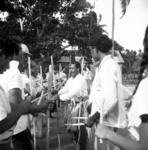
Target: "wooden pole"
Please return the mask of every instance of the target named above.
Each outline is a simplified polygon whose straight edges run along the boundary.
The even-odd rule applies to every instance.
[[[48,100],[50,100],[52,94],[50,93],[52,93],[53,81],[53,58],[51,55],[51,65],[49,65],[49,69],[48,82]],[[50,134],[50,110],[47,110],[47,127],[46,142],[46,150],[47,150],[51,149],[49,148],[50,144],[50,138],[49,140]]]
[[[59,119],[58,121],[59,118],[58,109],[59,111],[58,106],[58,102],[56,101],[57,117],[57,131],[58,145],[58,150],[60,150],[61,149],[60,144],[61,143],[60,140],[59,127]],[[51,56],[51,64],[52,68],[51,66],[52,70],[52,78],[53,88],[56,89],[55,81],[54,70],[54,65],[53,56]]]
[[[47,129],[46,142],[46,150],[47,150],[51,149],[49,148],[50,142],[49,138],[50,132],[50,112],[51,111],[47,110]]]
[[[41,90],[43,87],[43,75],[42,70],[42,66],[40,66],[40,71],[41,83]]]
[[[29,77],[29,81],[30,91],[30,95],[32,95],[32,89],[31,76],[31,61],[29,56],[28,59],[28,65]]]
[[[38,118],[38,121],[36,122],[37,126],[37,136],[41,138],[43,133],[43,127],[42,129],[43,125],[43,117],[40,113],[37,118]],[[43,77],[42,70],[42,66],[40,66],[40,83],[41,91],[41,95],[38,102],[37,101],[37,105],[41,105],[40,104],[42,100],[44,95],[43,84]]]
[[[29,56],[28,58],[28,64],[29,74],[30,88],[30,94],[32,97],[32,90],[31,77],[31,61]],[[34,146],[34,150],[36,150],[36,130],[35,119],[33,116],[33,131],[34,137],[33,135]]]
[[[112,57],[114,57],[114,40],[115,26],[115,0],[112,0]]]
[[[103,113],[104,109],[104,102],[103,100],[100,112],[100,124],[103,124],[103,117],[104,117]],[[101,140],[100,138],[100,144],[104,143],[103,142],[102,138]]]
[[[51,67],[52,71],[51,69],[52,77],[52,81],[54,90],[56,86],[55,83],[54,68],[54,65],[53,56],[51,56]]]
[[[50,111],[48,108],[47,112],[47,116],[46,114],[47,118],[46,117],[47,121],[47,128],[46,141],[46,150],[47,150],[51,149],[49,148],[50,144],[49,135],[50,137]],[[49,65],[49,69],[48,82],[48,100],[49,100],[51,96],[52,84],[51,68]]]

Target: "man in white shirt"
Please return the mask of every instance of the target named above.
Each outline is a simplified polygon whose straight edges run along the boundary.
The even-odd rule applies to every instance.
[[[97,119],[100,119],[100,112],[102,116],[102,111],[103,113],[103,120],[109,122],[115,125],[118,121],[118,108],[117,87],[117,83],[122,82],[120,81],[121,77],[120,79],[121,72],[120,74],[120,69],[117,63],[114,61],[109,53],[112,47],[112,41],[105,35],[103,35],[98,39],[95,40],[90,47],[90,49],[94,62],[100,61],[99,65],[96,67],[94,80],[93,81],[90,94],[89,97],[89,104],[91,104],[92,105],[90,113],[90,118],[86,121],[86,126],[91,127],[93,126]]]
[[[24,114],[28,113],[32,111],[32,106],[30,102],[26,101],[21,102],[16,106],[14,110],[11,108],[9,100],[9,94],[7,90],[7,85],[5,81],[5,74],[1,74],[0,79],[0,150],[10,150],[11,148],[11,137],[13,133],[13,129],[15,124],[21,115]],[[8,66],[10,58],[11,58],[14,53],[17,53],[19,48],[17,44],[12,40],[4,37],[0,37],[0,63],[1,73],[5,71]]]
[[[77,108],[79,104],[80,100],[80,99],[78,98],[83,97],[81,98],[89,96],[88,95],[88,89],[86,80],[81,74],[81,67],[80,63],[76,62],[71,64],[70,69],[71,76],[67,81],[64,87],[58,92],[60,100],[63,101],[69,101],[70,103],[67,109],[69,109],[68,113],[67,111],[68,123],[77,123],[77,120],[75,120],[71,117],[75,117],[78,116],[78,110]],[[84,126],[79,128],[80,130],[78,131],[77,127],[75,127],[71,126],[71,127],[67,129],[69,129],[73,132],[76,138],[76,142],[78,142],[80,150],[85,150],[86,144],[86,130]],[[80,133],[80,137],[78,138],[78,137]],[[80,105],[79,107],[81,107]],[[79,139],[79,141],[77,140]]]
[[[74,62],[76,63],[71,64],[70,68],[71,76],[67,81],[65,85],[58,93],[60,100],[65,102],[67,102],[65,101],[70,102],[69,106],[70,108],[72,104],[75,105],[75,103],[79,101],[78,98],[80,97],[84,97],[88,96],[87,83],[86,81],[80,73],[81,71],[81,66],[78,62]],[[69,117],[69,113],[67,115],[66,113],[66,117],[68,115]]]
[[[61,101],[65,101],[72,100],[77,101],[77,98],[81,96],[83,97],[88,96],[87,89],[87,85],[86,81],[80,73],[81,73],[81,66],[78,62],[74,62],[76,63],[71,64],[70,68],[71,72],[71,76],[67,81],[65,85],[58,93],[59,96]]]
[[[7,85],[9,93],[9,99],[12,106],[14,105],[14,106],[20,102],[19,100],[25,100],[24,91],[22,75],[21,74],[18,67],[19,67],[19,61],[13,59],[9,64],[10,66],[8,70],[7,71],[8,76],[5,75],[7,80]],[[14,129],[13,133],[13,137],[12,137],[14,142],[13,143],[14,150],[17,150],[18,146],[20,150],[22,149],[20,144],[17,144],[21,142],[21,136],[22,138],[24,134],[27,134],[28,136],[29,137],[25,136],[25,139],[26,141],[30,139],[31,141],[31,134],[29,133],[28,126],[29,121],[28,119],[28,115],[22,115],[17,122],[17,123]],[[26,142],[27,147],[28,150],[31,150],[31,144],[28,144],[31,142],[27,143]],[[18,143],[18,135],[20,135],[19,140],[20,140]],[[14,64],[15,64],[15,66],[11,65]],[[23,148],[25,148],[24,146]],[[23,147],[23,144],[22,145]]]
[[[11,137],[14,131],[11,127],[14,126],[21,115],[31,113],[35,113],[43,110],[48,108],[48,106],[49,102],[44,103],[37,106],[32,104],[26,100],[22,102],[22,96],[21,89],[18,87],[21,82],[17,84],[17,82],[13,82],[13,80],[19,73],[17,69],[18,64],[17,62],[13,62],[11,67],[13,68],[12,70],[4,73],[0,76],[0,124],[0,150],[9,150],[11,149],[10,145]],[[2,39],[0,36],[0,57],[1,59],[0,64],[1,68],[1,72],[4,72],[8,66],[10,61],[15,57],[19,55],[20,50],[20,46],[18,42],[12,39],[2,37]],[[9,85],[8,82],[14,83],[12,84],[14,85]],[[20,150],[21,146],[17,148]],[[10,71],[12,74],[9,76]],[[18,79],[20,78],[15,78]]]

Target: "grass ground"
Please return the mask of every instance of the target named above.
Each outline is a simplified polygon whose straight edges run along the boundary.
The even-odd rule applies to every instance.
[[[59,145],[58,138],[59,136],[60,138],[60,144],[61,150],[76,150],[76,146],[73,134],[68,132],[66,128],[66,126],[64,126],[63,115],[63,107],[64,106],[60,107],[58,115],[59,113],[58,120],[57,118],[57,113],[53,113],[53,117],[55,118],[50,118],[50,136],[48,144],[49,146],[49,150],[58,150]],[[46,150],[46,144],[47,144],[46,140],[47,130],[46,123],[46,119],[47,118],[43,117],[43,123],[42,136],[37,138],[37,150]]]

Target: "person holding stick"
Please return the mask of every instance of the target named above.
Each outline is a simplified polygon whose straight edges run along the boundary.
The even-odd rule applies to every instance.
[[[0,102],[0,148],[1,150],[5,149],[7,150],[11,149],[11,145],[15,143],[14,142],[14,140],[11,140],[14,132],[14,125],[15,127],[17,121],[23,113],[24,114],[40,112],[48,108],[49,102],[50,101],[48,101],[37,106],[34,104],[32,104],[26,100],[22,101],[21,92],[22,91],[18,88],[14,88],[12,91],[8,90],[8,80],[6,73],[3,73],[0,77],[0,85],[1,83],[0,94],[1,97]],[[1,72],[4,72],[8,67],[10,62],[14,56],[18,56],[20,53],[21,49],[20,44],[17,40],[8,38],[9,37],[0,37],[0,50],[1,61],[0,66],[2,66],[1,68]],[[21,144],[23,150],[24,149],[25,149],[26,144],[23,148],[23,142],[25,143],[27,138],[23,141],[24,138],[18,140],[22,140],[19,145],[20,146]],[[12,105],[12,101],[10,102],[12,99],[14,103]],[[19,150],[22,148],[20,147],[18,147]],[[12,148],[15,148],[14,144]],[[14,65],[13,63],[14,67],[17,67]],[[10,95],[11,95],[11,99],[10,99]],[[9,141],[13,141],[13,143],[11,142]]]
[[[146,29],[144,41],[144,52],[141,63],[140,75],[139,76],[139,81],[134,92],[133,91],[134,94],[132,99],[132,103],[128,113],[128,126],[129,132],[130,130],[132,134],[128,134],[128,136],[123,135],[112,131],[108,128],[102,125],[99,125],[95,133],[97,137],[111,142],[116,145],[120,148],[124,150],[147,150],[148,148],[148,96],[147,92],[148,86],[148,78],[147,74],[148,70],[148,40],[148,26]]]
[[[79,146],[79,149],[84,150],[85,150],[86,144],[86,139],[84,134],[88,134],[86,132],[85,126],[79,128],[81,128],[78,132],[78,130],[77,126],[73,126],[72,124],[75,123],[77,123],[77,120],[72,118],[78,116],[80,110],[81,104],[80,106],[81,100],[85,97],[89,96],[88,95],[87,83],[84,77],[82,76],[81,71],[81,66],[79,62],[72,62],[70,66],[70,70],[71,76],[67,81],[63,88],[58,92],[58,96],[59,96],[61,102],[66,102],[67,104],[64,121],[66,120],[68,124],[70,123],[71,125],[67,127],[68,131],[70,131],[74,134],[76,141]],[[81,134],[78,133],[82,132],[81,133]]]
[[[32,106],[30,102],[28,101],[23,101],[16,105],[15,109],[12,109],[9,100],[8,96],[8,91],[6,91],[6,83],[4,82],[5,76],[4,74],[1,74],[0,79],[0,149],[3,150],[9,150],[12,148],[11,145],[11,139],[13,132],[14,126],[22,114],[26,114],[31,112],[32,110]],[[1,60],[0,63],[1,73],[2,73],[7,69],[9,65],[10,59],[15,53],[18,53],[18,45],[12,40],[8,38],[4,37],[0,37],[0,56]]]

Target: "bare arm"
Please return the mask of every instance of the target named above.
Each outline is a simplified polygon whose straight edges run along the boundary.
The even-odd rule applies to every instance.
[[[45,111],[48,107],[48,104],[46,103],[45,103],[38,105],[34,104],[32,107],[31,113],[33,114],[36,113]]]
[[[10,90],[9,91],[9,99],[12,110],[12,112],[15,108],[16,104],[19,104],[22,100],[21,94],[21,90],[18,88],[14,88]]]
[[[13,126],[17,121],[21,115],[22,113],[20,109],[16,109],[15,111],[9,114],[8,115],[6,118],[1,121],[0,122],[0,133],[2,133]]]
[[[30,112],[32,108],[32,106],[30,102],[28,101],[23,101],[18,105],[17,105],[14,111],[8,114],[6,118],[0,121],[0,133],[2,133],[13,126],[17,121],[21,115],[25,114],[30,113]]]
[[[59,98],[58,94],[56,94],[52,96],[51,95],[50,99],[46,99],[45,101],[43,100],[41,104],[37,105],[38,104],[33,104],[32,107],[31,113],[45,112],[46,110],[51,108],[52,110],[53,105],[58,98]]]
[[[140,127],[139,132],[140,130],[140,141],[135,141],[131,139],[118,134],[114,132],[106,127],[99,125],[96,131],[96,136],[103,139],[108,140],[114,144],[120,147],[121,149],[126,150],[147,150],[148,148],[148,124],[142,124]]]

